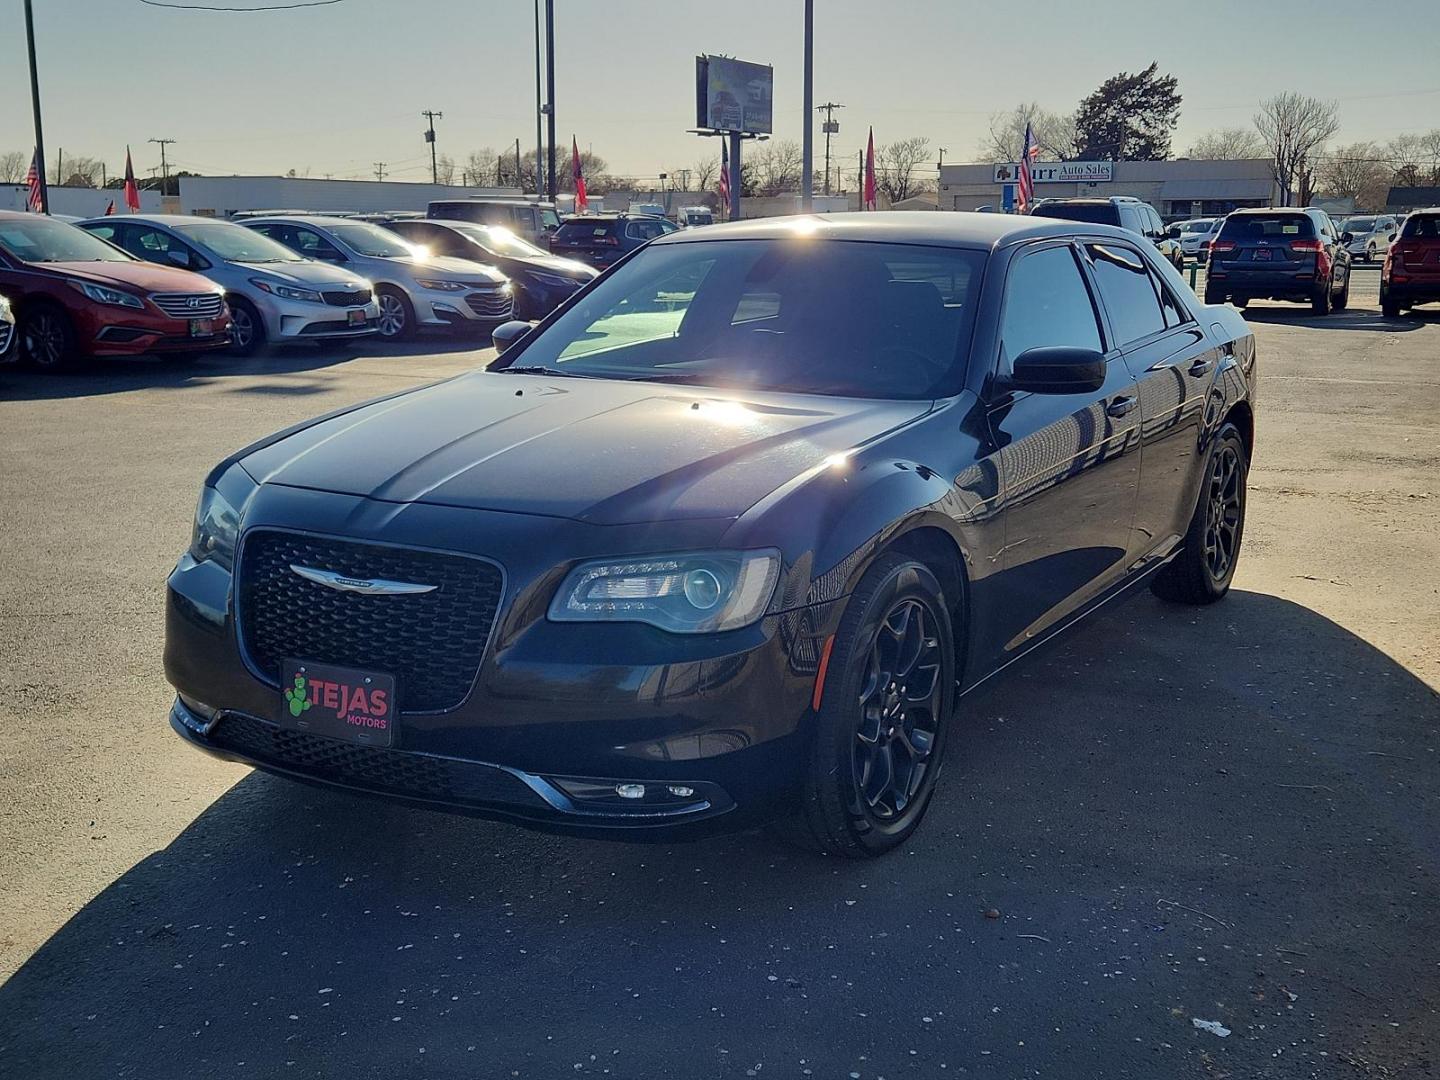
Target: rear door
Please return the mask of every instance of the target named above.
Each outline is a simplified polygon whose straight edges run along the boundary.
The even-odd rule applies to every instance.
[[[1140,471],[1138,390],[1119,350],[1107,346],[1092,291],[1081,268],[1079,251],[1068,240],[1029,245],[1012,258],[1006,276],[996,372],[1008,375],[1012,358],[1031,348],[1061,345],[1094,349],[1108,356],[1105,386],[1090,393],[1050,394],[1008,391],[990,395],[988,418],[999,453],[1005,533],[1002,575],[1007,584],[1003,609],[998,614],[1000,646],[994,659],[1001,663],[1074,613],[1122,576],[1127,566]]]
[[[1195,318],[1188,301],[1132,245],[1093,241],[1084,244],[1086,262],[1107,317],[1111,340],[1122,350],[1126,365],[1137,381],[1141,430],[1141,473],[1130,556],[1136,560],[1158,549],[1165,550],[1186,530],[1196,494],[1205,402],[1220,356]]]

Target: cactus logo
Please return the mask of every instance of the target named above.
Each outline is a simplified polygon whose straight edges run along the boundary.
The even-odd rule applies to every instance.
[[[297,673],[294,678],[294,688],[284,690],[283,695],[292,716],[298,717],[304,712],[312,707],[306,685],[307,681],[303,674]]]

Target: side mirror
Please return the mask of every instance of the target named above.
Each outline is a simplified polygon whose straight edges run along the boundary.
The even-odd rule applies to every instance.
[[[532,324],[528,322],[519,320],[510,320],[495,328],[492,332],[492,343],[499,355],[505,352],[532,329]]]
[[[1341,241],[1345,243],[1349,243],[1353,241],[1354,237],[1353,233],[1350,231],[1346,231],[1341,234]]]
[[[165,252],[166,260],[177,267],[188,269],[191,267],[191,260],[188,252],[182,249],[170,249]]]
[[[1043,394],[1070,394],[1096,391],[1104,385],[1106,377],[1106,361],[1100,352],[1090,349],[1061,346],[1031,348],[1013,360],[1011,376],[1001,379],[999,388],[1005,390],[1021,390]]]
[[[1168,230],[1166,234],[1170,239],[1179,240],[1181,237],[1181,230],[1177,227],[1173,227]]]

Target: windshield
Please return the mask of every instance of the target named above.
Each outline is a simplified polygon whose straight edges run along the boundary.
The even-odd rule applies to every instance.
[[[873,398],[927,399],[959,392],[985,253],[972,250],[797,238],[701,242],[656,246],[614,270],[532,341],[526,342],[495,365],[594,377],[675,382]]]
[[[464,224],[450,226],[463,235],[473,240],[491,254],[519,257],[545,257],[547,253],[517,236],[508,230],[500,227],[479,225]]]
[[[1376,218],[1372,217],[1353,217],[1345,221],[1342,226],[1342,231],[1347,231],[1359,233],[1372,231],[1375,227]]]
[[[1182,233],[1197,234],[1209,233],[1213,223],[1211,220],[1188,221],[1181,226]]]
[[[76,226],[44,217],[0,220],[0,246],[17,259],[29,263],[98,261],[107,262],[134,261],[131,256]]]
[[[183,236],[207,247],[223,260],[250,264],[306,261],[302,257],[275,241],[251,229],[223,222],[206,222],[176,226],[176,230]]]
[[[1113,204],[1063,203],[1047,203],[1036,207],[1032,214],[1042,216],[1080,222],[1100,224],[1118,224],[1118,212]]]
[[[367,223],[349,222],[349,223],[327,226],[333,235],[362,256],[373,257],[412,257],[415,253],[414,248],[396,233]]]

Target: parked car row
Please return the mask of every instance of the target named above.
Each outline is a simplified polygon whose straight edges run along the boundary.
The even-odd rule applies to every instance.
[[[1084,223],[1112,225],[1148,239],[1160,252],[1163,257],[1178,269],[1183,268],[1184,256],[1180,243],[1172,237],[1154,207],[1138,198],[1127,196],[1114,196],[1105,198],[1051,198],[1040,201],[1031,212],[1033,215]]]
[[[1383,314],[1389,317],[1399,316],[1403,310],[1422,303],[1440,302],[1440,206],[1412,212],[1405,220],[1396,241],[1388,250],[1381,270],[1380,303]]]

